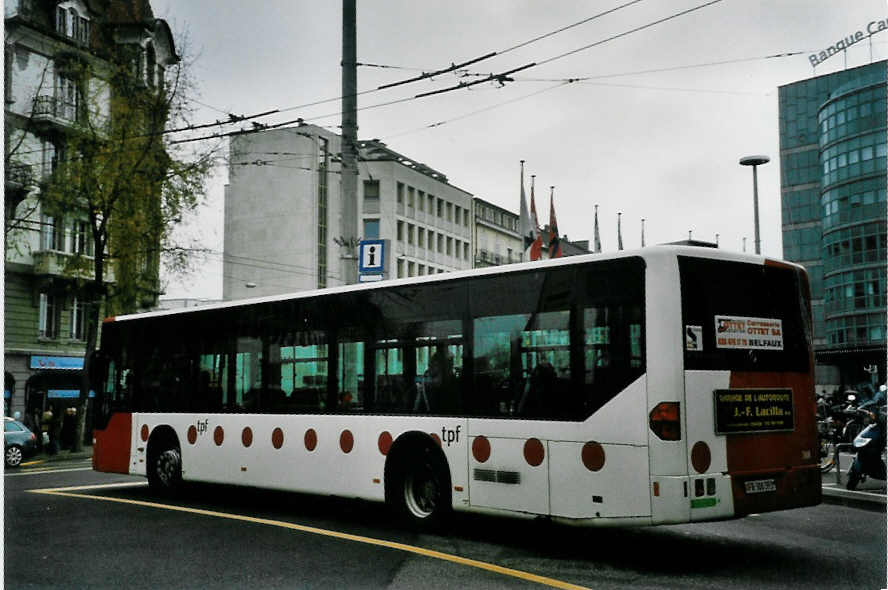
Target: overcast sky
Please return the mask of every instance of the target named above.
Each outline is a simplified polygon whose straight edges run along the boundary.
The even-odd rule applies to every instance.
[[[648,245],[694,237],[740,251],[747,236],[747,251],[753,251],[752,173],[737,163],[742,155],[767,154],[773,161],[758,170],[763,255],[782,256],[777,87],[813,76],[808,56],[888,16],[885,0],[725,0],[687,14],[518,73],[503,88],[493,82],[394,105],[358,111],[359,139],[379,138],[397,151],[444,173],[451,184],[513,211],[519,211],[519,160],[526,159],[527,189],[534,173],[540,223],[548,222],[549,187],[554,185],[558,228],[572,240],[592,239],[594,204],[598,204],[603,250],[616,250],[617,211],[621,211],[624,247],[639,247],[642,217]],[[175,34],[187,34],[200,93],[195,122],[213,121],[227,113],[246,115],[273,109],[291,109],[262,119],[267,124],[298,118],[339,131],[339,101],[292,109],[340,95],[341,5],[338,1],[279,0],[248,3],[236,0],[151,0],[156,16],[168,20]],[[410,0],[357,1],[357,62],[393,68],[359,67],[358,88],[363,91],[494,52],[501,54],[468,67],[468,73],[499,73],[534,62],[540,63],[703,4],[707,0],[645,0],[509,52],[512,47],[629,2],[625,0],[450,0],[441,3]],[[221,298],[224,166],[219,168],[204,205],[188,230],[217,254],[199,272],[184,279],[170,278],[166,297]],[[888,57],[888,31],[856,44],[817,67],[819,75]],[[478,79],[451,74],[358,97],[362,108]],[[803,52],[793,57],[764,58],[789,52]],[[596,78],[564,85],[565,78]]]

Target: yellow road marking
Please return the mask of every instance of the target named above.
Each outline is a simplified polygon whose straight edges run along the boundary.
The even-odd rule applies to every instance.
[[[47,461],[45,460],[33,460],[35,461],[23,462],[19,465],[23,467],[27,466],[34,465],[44,463]]]
[[[23,476],[50,473],[60,473],[78,471],[92,471],[92,467],[70,468],[52,468],[49,467],[45,468],[31,469],[13,472],[6,471],[4,475],[8,477]]]
[[[387,548],[459,564],[566,590],[586,590],[586,587],[559,580],[490,563],[406,544],[288,522],[195,508],[171,505],[139,500],[75,493],[75,491],[111,487],[119,487],[139,484],[121,483],[101,486],[82,486],[27,490],[33,493],[120,503],[179,512],[272,526],[318,535]]]

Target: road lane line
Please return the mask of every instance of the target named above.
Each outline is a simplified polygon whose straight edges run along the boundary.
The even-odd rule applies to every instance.
[[[75,491],[128,485],[132,484],[109,484],[105,486],[81,486],[27,490],[32,493],[111,502],[173,511],[277,527],[349,541],[382,547],[476,568],[499,574],[566,590],[589,590],[585,587],[560,580],[477,560],[406,544],[288,522],[195,508],[164,504],[147,501],[87,494],[73,493]]]
[[[13,473],[7,472],[4,475],[8,477],[22,476],[51,473],[59,473],[79,471],[93,471],[92,467],[83,467],[79,468],[72,468],[60,469],[44,468],[18,471]]]

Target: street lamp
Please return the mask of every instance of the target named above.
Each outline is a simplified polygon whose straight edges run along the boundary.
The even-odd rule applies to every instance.
[[[759,218],[758,196],[757,183],[757,166],[770,162],[770,157],[763,155],[755,155],[741,158],[739,161],[740,165],[753,167],[754,203],[754,217],[755,239],[755,254],[761,254],[760,241]]]

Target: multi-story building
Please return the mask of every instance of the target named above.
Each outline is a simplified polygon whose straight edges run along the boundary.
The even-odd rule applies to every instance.
[[[886,68],[888,62],[883,61],[789,84],[779,88],[781,187],[784,258],[804,264],[809,273],[811,284],[818,391],[838,387],[855,387],[862,383],[884,383],[886,352]]]
[[[225,190],[225,210],[223,299],[227,300],[347,284],[340,258],[340,217],[342,210],[339,157],[341,137],[311,124],[293,128],[249,132],[232,137],[229,180]],[[360,238],[389,240],[385,256],[385,278],[419,276],[472,268],[472,195],[448,183],[445,175],[390,149],[382,141],[359,141],[358,226],[354,231]]]
[[[50,216],[42,206],[41,196],[54,169],[78,155],[71,148],[73,138],[82,137],[84,130],[104,129],[112,120],[112,102],[121,99],[112,73],[127,70],[138,87],[149,93],[162,85],[164,68],[178,60],[170,30],[164,20],[154,19],[147,0],[9,0],[4,3],[5,29],[5,261],[4,351],[6,412],[24,411],[27,391],[37,406],[53,398],[77,396],[86,340],[85,310],[80,291],[83,278],[91,274],[94,257],[92,236],[86,211],[74,208],[64,216]],[[106,284],[113,285],[122,274],[112,264],[105,273]],[[73,275],[68,265],[74,257],[88,267]],[[147,273],[153,280],[156,299],[157,260]]]
[[[475,197],[473,201],[474,219],[474,267],[480,267],[491,266],[522,261],[525,248],[519,232],[519,215],[480,198]]]

